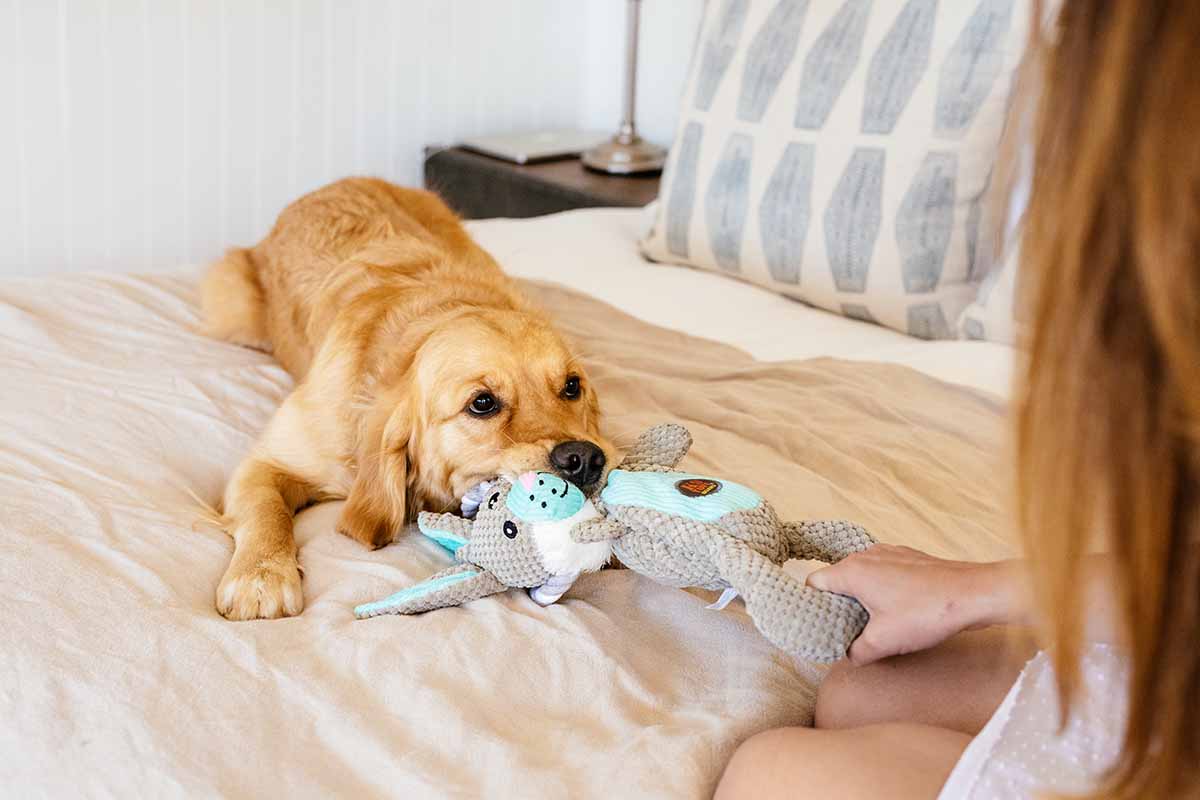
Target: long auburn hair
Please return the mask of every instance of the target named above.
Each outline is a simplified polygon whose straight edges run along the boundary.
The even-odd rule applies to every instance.
[[[1017,392],[1017,517],[1033,570],[1033,592],[1060,684],[1064,712],[1078,695],[1079,663],[1086,610],[1078,579],[1081,558],[1090,551],[1105,550],[1115,563],[1114,590],[1131,667],[1129,719],[1121,754],[1097,798],[1200,796],[1200,3],[1195,0],[1065,0],[1054,26],[1033,26],[1032,62],[1037,91],[1022,93],[1034,119],[1032,191],[1021,239],[1023,334],[1029,359]],[[1043,20],[1041,0],[1034,0],[1035,20]]]

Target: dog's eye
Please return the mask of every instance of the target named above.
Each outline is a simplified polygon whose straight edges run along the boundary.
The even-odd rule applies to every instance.
[[[500,407],[498,400],[491,394],[487,392],[482,392],[474,397],[468,407],[469,412],[477,416],[488,416],[496,412]]]
[[[496,504],[499,501],[500,493],[498,492],[492,495],[489,499],[487,505],[488,510],[494,509]]]
[[[572,400],[579,399],[581,392],[581,386],[579,376],[569,376],[560,395],[566,399]]]
[[[504,522],[503,531],[505,536],[510,539],[516,538],[518,531],[517,527],[511,520]]]

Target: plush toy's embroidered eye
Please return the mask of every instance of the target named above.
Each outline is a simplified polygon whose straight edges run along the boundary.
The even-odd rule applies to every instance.
[[[491,393],[485,392],[481,392],[474,397],[468,407],[470,413],[477,416],[489,416],[499,410],[500,406],[499,402]]]
[[[487,506],[488,510],[493,510],[498,502],[500,496],[500,492],[496,492],[488,499]]]
[[[507,538],[513,539],[516,538],[518,532],[517,527],[511,520],[504,522],[503,530],[504,534]]]
[[[579,398],[581,394],[581,385],[579,377],[573,375],[568,377],[561,393],[562,397],[569,400],[574,400]]]

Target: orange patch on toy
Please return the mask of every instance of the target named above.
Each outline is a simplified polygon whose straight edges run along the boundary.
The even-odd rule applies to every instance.
[[[704,497],[715,493],[721,490],[722,486],[720,482],[711,479],[695,478],[679,480],[675,485],[676,489],[682,494],[688,497]]]

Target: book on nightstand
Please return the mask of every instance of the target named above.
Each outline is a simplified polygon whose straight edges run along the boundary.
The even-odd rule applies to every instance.
[[[458,145],[465,149],[517,164],[527,164],[573,157],[608,138],[604,132],[567,129],[472,137],[462,140]]]

